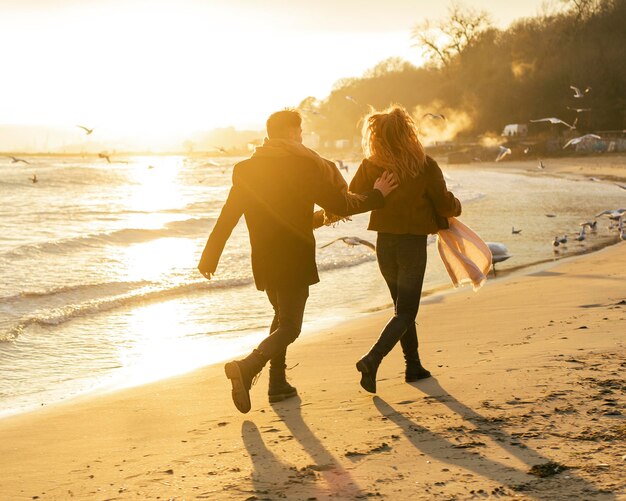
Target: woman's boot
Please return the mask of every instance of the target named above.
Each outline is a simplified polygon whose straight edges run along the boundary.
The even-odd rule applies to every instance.
[[[361,373],[361,379],[360,384],[365,390],[371,393],[376,393],[376,374],[379,366],[382,360],[393,348],[402,337],[407,329],[406,324],[400,317],[393,317],[387,324],[383,330],[377,342],[373,345],[368,354],[359,360],[356,365],[357,370]]]
[[[401,344],[406,364],[405,377],[405,382],[411,382],[430,377],[431,373],[422,366],[421,363],[418,352],[418,340],[414,322],[401,339]]]
[[[359,360],[356,364],[356,368],[361,374],[360,385],[367,391],[371,393],[376,393],[376,374],[383,357],[372,348],[369,353]]]
[[[240,412],[245,413],[249,412],[251,408],[251,404],[249,392],[255,378],[261,371],[269,359],[260,351],[256,349],[245,358],[225,364],[225,372],[232,385],[232,398],[235,405]]]

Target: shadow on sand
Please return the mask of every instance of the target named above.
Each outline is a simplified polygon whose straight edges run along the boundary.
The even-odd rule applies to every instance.
[[[398,426],[417,450],[436,460],[453,465],[475,473],[486,479],[490,479],[510,488],[521,491],[522,497],[539,500],[572,499],[587,499],[591,496],[595,499],[612,500],[616,497],[610,493],[599,493],[594,485],[575,475],[572,469],[563,474],[570,478],[561,481],[560,475],[549,478],[539,478],[529,475],[528,471],[532,466],[549,463],[550,459],[545,457],[521,443],[520,437],[514,437],[509,434],[499,425],[498,420],[489,419],[459,401],[442,388],[434,377],[411,385],[425,394],[428,399],[442,404],[465,420],[471,422],[476,428],[474,432],[477,439],[482,435],[490,437],[506,451],[528,466],[524,471],[483,456],[474,448],[459,448],[459,444],[450,441],[420,424],[419,420],[408,416],[377,396],[373,398],[374,404],[382,415]]]
[[[367,497],[352,478],[350,474],[316,436],[304,420],[301,411],[301,401],[298,396],[283,402],[270,404],[280,421],[285,424],[292,435],[313,462],[299,466],[285,463],[268,449],[258,428],[253,422],[245,421],[242,425],[242,436],[244,444],[253,462],[255,470],[251,476],[257,493],[280,496],[288,491],[287,499],[304,499],[311,498],[324,499],[331,497],[342,499],[357,499]]]

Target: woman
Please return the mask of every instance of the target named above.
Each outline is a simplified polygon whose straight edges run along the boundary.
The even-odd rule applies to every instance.
[[[416,126],[408,113],[402,107],[394,106],[380,113],[374,112],[365,118],[362,140],[365,156],[350,185],[350,192],[361,193],[371,190],[376,179],[385,171],[393,172],[400,185],[386,200],[384,208],[372,211],[368,228],[378,232],[376,249],[378,264],[393,299],[395,312],[368,353],[357,362],[356,366],[361,375],[361,386],[369,392],[376,393],[376,374],[381,361],[400,340],[406,362],[405,381],[410,382],[429,377],[431,373],[421,365],[418,350],[418,343],[415,322],[418,311],[427,258],[426,246],[427,236],[447,226],[447,217],[461,215],[461,204],[447,188],[440,168],[433,159],[425,155],[424,149],[417,136]]]

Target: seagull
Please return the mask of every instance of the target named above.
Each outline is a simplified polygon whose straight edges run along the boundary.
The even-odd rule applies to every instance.
[[[110,156],[108,154],[101,152],[102,153],[98,153],[98,157],[106,159],[108,163],[111,163]]]
[[[364,245],[369,248],[373,251],[375,251],[375,245],[369,241],[361,239],[362,238],[352,236],[352,237],[347,236],[345,237],[340,237],[326,244],[321,246],[320,248],[324,248],[338,241],[342,241],[349,246]]]
[[[587,139],[593,139],[599,140],[603,139],[599,136],[595,134],[585,134],[585,135],[578,137],[570,139],[563,147],[563,149],[567,148],[568,146],[572,144],[574,145],[579,143]]]
[[[540,158],[539,163],[540,164],[536,167],[539,169],[543,169],[541,170],[545,169],[545,166],[542,160]]]
[[[500,145],[499,148],[499,152],[497,157],[495,161],[497,162],[501,160],[507,155],[512,153],[511,149]]]
[[[87,127],[80,125],[75,125],[78,127],[82,129],[86,132],[86,135],[88,135],[92,134],[95,129],[96,128],[91,128],[91,129]]]
[[[346,99],[358,105],[359,103],[354,97],[350,95],[346,95],[345,98]]]
[[[38,182],[38,180],[36,174],[33,174],[32,178],[28,178],[32,181],[33,184]]]
[[[340,170],[345,170],[347,174],[349,171],[349,166],[345,164],[344,163],[342,160],[335,160],[336,164],[337,163]]]
[[[561,237],[558,238],[558,242],[563,245],[566,245],[568,241],[567,233]]]
[[[585,234],[586,230],[586,226],[583,226],[580,231],[579,235],[576,238],[576,240],[580,242],[584,241],[586,237]]]
[[[577,113],[589,111],[593,110],[590,108],[573,108],[568,106],[567,109],[574,111],[576,111]]]
[[[555,249],[555,252],[557,249],[555,248],[559,247],[560,243],[559,238],[558,236],[555,236],[554,241],[553,239],[552,245]]]
[[[26,164],[29,164],[29,162],[23,159],[15,157],[16,156],[12,156],[8,157],[11,158],[12,162],[13,163],[17,163],[22,162]]]
[[[626,190],[626,185],[622,185],[622,184],[615,183],[616,185],[617,186],[622,189],[625,190]]]
[[[597,221],[585,221],[587,222],[580,223],[579,226],[581,226],[584,230],[587,226],[588,227],[590,228],[590,230],[595,231],[597,230]]]
[[[560,123],[565,125],[569,128],[571,129],[575,129],[576,127],[575,122],[574,125],[570,125],[562,120],[558,118],[554,117],[549,117],[547,118],[543,118],[534,120],[530,120],[530,122],[549,122],[553,124],[558,124]]]
[[[513,256],[509,254],[508,250],[504,244],[496,242],[487,242],[487,245],[492,255],[492,268],[495,277],[496,274],[495,264],[506,260]]]
[[[576,98],[580,98],[584,97],[585,94],[592,90],[591,87],[587,87],[583,92],[578,88],[572,85],[570,85],[570,89],[574,90],[574,96],[572,96]]]
[[[433,119],[439,119],[446,120],[446,117],[442,114],[435,114],[428,112],[423,115],[422,118],[429,117]]]
[[[512,230],[512,234],[520,234],[522,231],[522,229],[518,229],[516,230],[513,225]]]
[[[552,218],[556,217],[556,214],[548,213],[550,214],[545,214],[546,217]]]
[[[608,215],[610,219],[617,221],[619,219],[620,219],[626,210],[626,209],[622,208],[618,209],[612,210],[606,210],[594,216],[595,217],[599,217],[603,215]]]

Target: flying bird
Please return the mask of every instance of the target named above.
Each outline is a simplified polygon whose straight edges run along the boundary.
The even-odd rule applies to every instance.
[[[577,241],[580,242],[584,241],[586,237],[586,226],[582,226],[581,230],[580,230],[579,234],[576,238]]]
[[[567,109],[574,111],[576,111],[577,113],[589,111],[593,110],[590,108],[573,108],[568,106]]]
[[[576,98],[580,98],[584,97],[585,94],[592,90],[591,87],[587,87],[582,93],[580,89],[576,87],[571,85],[570,88],[570,89],[574,90],[574,96],[572,96]]]
[[[87,135],[88,135],[92,134],[95,129],[96,128],[91,128],[91,129],[87,127],[80,125],[75,125],[78,127],[84,130],[86,134]]]
[[[499,148],[499,152],[496,159],[494,160],[497,162],[501,160],[507,155],[512,153],[511,149],[500,145]]]
[[[108,154],[101,152],[102,153],[98,153],[98,157],[101,158],[106,159],[108,163],[111,163],[110,156]]]
[[[626,185],[622,185],[622,184],[615,183],[616,185],[617,186],[622,189],[625,190],[626,190]]]
[[[8,157],[11,158],[12,162],[13,163],[17,163],[22,162],[26,164],[29,164],[29,162],[23,159],[15,157],[16,156],[12,156]]]
[[[375,252],[375,245],[369,241],[361,239],[362,238],[352,236],[352,237],[347,236],[345,237],[340,237],[326,244],[321,246],[320,248],[324,248],[338,241],[342,241],[349,246],[363,245],[369,248]]]
[[[571,125],[558,118],[554,117],[550,117],[546,118],[543,118],[534,120],[530,120],[530,122],[549,122],[553,124],[558,124],[560,123],[565,125],[569,128],[571,129],[575,129],[576,127],[576,122],[574,122],[574,125]]]
[[[541,170],[545,169],[545,166],[542,160],[540,158],[539,163],[537,167],[539,169],[543,169]]]
[[[347,174],[349,171],[349,166],[339,159],[334,161],[338,164],[338,168],[341,170],[345,170]]]
[[[429,117],[433,119],[437,119],[446,120],[446,117],[442,114],[435,114],[428,112],[423,115],[422,118]]]
[[[599,140],[603,139],[598,135],[594,134],[585,134],[585,135],[578,137],[570,139],[563,147],[565,150],[568,146],[577,144],[587,139],[594,139]]]
[[[359,103],[354,97],[350,95],[346,95],[345,98],[346,99],[358,105]]]
[[[587,222],[580,223],[579,226],[581,226],[584,230],[587,226],[588,227],[593,231],[596,231],[597,229],[597,221],[585,221]]]
[[[518,229],[516,230],[513,226],[512,228],[512,234],[520,234],[522,231],[522,229]]]
[[[599,217],[603,215],[608,215],[610,219],[617,221],[619,219],[620,219],[626,210],[626,209],[622,208],[618,209],[612,210],[606,210],[594,216],[595,217]]]

